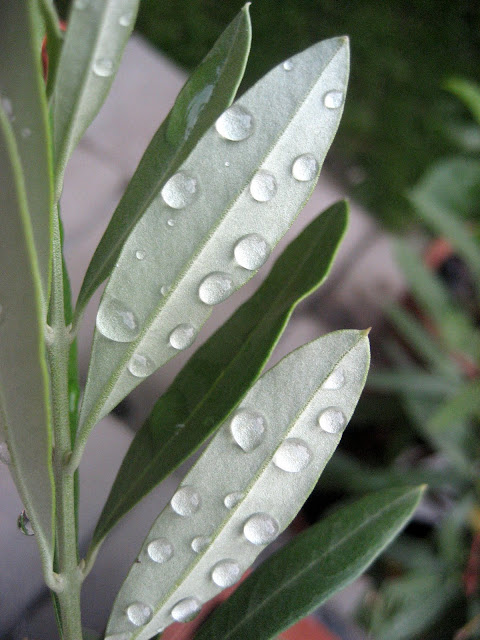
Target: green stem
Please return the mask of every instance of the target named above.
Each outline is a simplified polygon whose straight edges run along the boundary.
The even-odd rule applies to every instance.
[[[52,338],[48,347],[52,392],[54,439],[55,446],[53,464],[56,488],[56,525],[58,570],[63,588],[57,592],[64,640],[82,640],[80,601],[80,593],[83,576],[77,565],[77,539],[75,517],[75,496],[74,475],[66,471],[66,462],[71,453],[71,443],[69,417],[68,370],[70,343],[69,331],[65,325],[63,283],[62,251],[58,215],[54,215],[53,246],[52,295],[50,310],[50,322],[52,330]]]

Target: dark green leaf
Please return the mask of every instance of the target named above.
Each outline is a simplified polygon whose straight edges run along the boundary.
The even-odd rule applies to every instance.
[[[457,77],[453,77],[445,81],[444,88],[449,91],[460,99],[470,111],[477,122],[480,126],[480,86],[477,84],[466,79]]]

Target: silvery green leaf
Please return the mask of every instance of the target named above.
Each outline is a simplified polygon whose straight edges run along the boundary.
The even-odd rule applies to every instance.
[[[233,415],[221,427],[201,457],[185,478],[169,504],[155,521],[129,574],[117,597],[107,629],[107,635],[130,632],[132,639],[146,640],[176,619],[184,621],[221,590],[237,581],[265,546],[287,527],[311,491],[338,444],[363,388],[369,364],[368,332],[351,330],[333,333],[299,348],[262,376],[247,394]]]
[[[65,166],[74,148],[100,109],[108,93],[119,64],[124,49],[134,25],[138,8],[139,0],[76,0],[72,5],[52,96],[52,110],[54,139],[56,187],[56,198],[60,196]]]
[[[2,247],[0,253],[0,400],[5,417],[4,426],[11,463],[10,469],[36,535],[45,570],[52,564],[54,495],[52,467],[52,451],[50,417],[49,385],[45,353],[41,284],[32,228],[27,206],[27,199],[19,154],[10,122],[4,110],[0,105],[0,215],[2,222]]]
[[[201,137],[233,100],[243,76],[251,42],[251,24],[247,3],[226,29],[183,87],[167,118],[154,135],[105,232],[88,267],[77,302],[76,311],[77,320],[92,295],[101,283],[109,276],[117,261],[123,245],[137,222],[167,182],[187,157]]]
[[[269,252],[286,232],[311,193],[340,120],[348,73],[348,39],[334,38],[317,44],[275,68],[230,107],[205,134],[174,176],[170,179],[138,223],[126,242],[103,296],[98,313],[90,367],[81,415],[81,438],[85,438],[92,426],[146,377],[192,343],[213,308],[246,282],[265,261]]]
[[[53,192],[51,146],[48,122],[47,106],[38,46],[36,4],[25,0],[17,0],[13,2],[0,2],[0,23],[1,27],[0,48],[0,99],[14,134],[19,157],[24,175],[24,183],[41,281],[44,309],[48,298],[51,246],[51,219]]]

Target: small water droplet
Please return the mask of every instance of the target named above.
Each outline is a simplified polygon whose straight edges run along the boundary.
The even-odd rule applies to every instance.
[[[266,202],[272,199],[276,193],[277,189],[277,184],[274,176],[270,173],[260,169],[254,176],[250,184],[250,193],[255,200],[259,202]]]
[[[21,136],[25,139],[29,137],[30,137],[32,132],[30,128],[26,127],[21,130]]]
[[[127,27],[129,27],[132,23],[134,15],[134,11],[128,11],[119,18],[119,22],[120,26]]]
[[[321,412],[318,418],[318,422],[321,428],[325,431],[329,433],[335,434],[341,432],[344,428],[346,424],[346,419],[343,413],[340,408],[334,407],[330,407],[325,410]]]
[[[152,611],[151,607],[141,602],[135,602],[127,607],[126,612],[128,618],[130,622],[136,626],[142,626],[146,624],[151,619],[152,615]]]
[[[334,90],[326,93],[324,97],[324,104],[326,108],[332,109],[336,109],[342,106],[344,100],[344,96],[343,92]]]
[[[75,0],[74,5],[75,8],[79,10],[83,10],[87,8],[90,4],[90,0]]]
[[[197,180],[183,172],[178,172],[171,177],[164,186],[161,192],[162,197],[166,204],[172,208],[177,209],[181,209],[187,206],[194,200],[197,190]]]
[[[173,219],[168,219],[167,221],[167,225],[170,227],[174,227],[175,225],[175,220]]]
[[[279,530],[279,524],[273,517],[265,513],[257,513],[249,517],[245,524],[243,530],[246,539],[253,544],[258,545],[263,545],[271,542],[278,536]]]
[[[156,366],[154,362],[147,356],[138,353],[134,353],[128,364],[128,369],[130,373],[134,376],[139,378],[143,378],[149,376],[156,370]]]
[[[303,440],[295,438],[287,438],[280,446],[277,450],[273,458],[273,461],[276,466],[284,471],[294,473],[299,472],[308,466],[312,458],[312,453],[308,446]]]
[[[200,553],[204,551],[208,547],[211,542],[211,537],[207,536],[197,536],[192,540],[191,545],[192,550],[196,553]]]
[[[136,258],[140,261],[144,260],[146,256],[146,252],[143,250],[137,250],[135,254]]]
[[[244,497],[244,493],[240,492],[235,492],[228,494],[224,499],[224,504],[227,509],[233,509],[243,498]]]
[[[18,517],[17,522],[17,527],[24,535],[29,536],[34,536],[34,531],[31,522],[25,510],[23,510]]]
[[[5,442],[0,442],[0,462],[8,466],[11,462],[11,458],[7,443]]]
[[[224,588],[234,585],[241,577],[241,570],[239,564],[233,560],[227,559],[219,562],[212,568],[211,576],[214,583],[218,586]]]
[[[287,71],[291,71],[293,69],[294,65],[292,61],[290,60],[286,60],[283,64],[283,69]]]
[[[215,126],[218,133],[225,139],[233,141],[241,141],[249,137],[253,131],[253,124],[254,120],[252,115],[242,106],[236,104],[225,111],[216,121]]]
[[[345,375],[342,369],[336,369],[330,374],[323,384],[322,388],[330,390],[338,390],[344,386],[345,382]]]
[[[234,416],[231,421],[230,428],[233,437],[236,443],[246,452],[252,451],[260,445],[264,438],[266,426],[266,422],[263,416],[256,412],[246,409],[240,409]]]
[[[161,294],[164,296],[166,296],[169,291],[169,287],[167,285],[163,285],[160,290]]]
[[[172,508],[178,515],[188,517],[186,516],[191,516],[197,512],[201,505],[201,498],[197,491],[191,486],[186,485],[180,488],[173,496],[170,503]]]
[[[225,161],[224,165],[226,166],[224,167],[230,167],[230,163],[229,161]]]
[[[171,611],[171,615],[174,620],[178,622],[188,622],[194,619],[201,610],[201,605],[199,601],[193,597],[189,597],[181,600],[175,605]]]
[[[178,350],[183,350],[191,346],[195,340],[197,334],[196,330],[192,325],[188,324],[180,324],[170,333],[169,340],[170,345],[174,348]]]
[[[136,316],[133,311],[126,306],[122,301],[110,296],[106,296],[101,303],[97,314],[96,323],[97,329],[107,338],[117,342],[130,342],[138,336],[139,332],[139,324]]]
[[[102,77],[108,77],[112,75],[114,69],[114,65],[112,60],[108,58],[98,58],[93,65],[93,71],[97,76]]]
[[[319,167],[317,160],[312,154],[307,153],[296,158],[292,166],[292,176],[298,181],[306,182],[314,179],[318,173]]]
[[[255,270],[260,268],[266,261],[270,253],[270,247],[264,238],[258,234],[249,234],[240,239],[235,246],[234,251],[234,255],[237,262],[241,267],[250,270]]]
[[[147,549],[147,553],[151,560],[157,563],[164,563],[171,559],[174,553],[174,549],[170,541],[165,538],[159,538],[154,540],[149,543]]]
[[[211,305],[219,304],[230,296],[234,290],[234,286],[233,279],[227,273],[219,272],[213,272],[203,279],[199,287],[199,294],[200,300],[206,304]]]

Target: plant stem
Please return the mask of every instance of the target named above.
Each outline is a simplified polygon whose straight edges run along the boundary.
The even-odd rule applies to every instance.
[[[77,539],[75,517],[74,476],[66,471],[66,461],[71,453],[71,443],[69,419],[68,376],[68,365],[70,345],[69,331],[65,325],[63,285],[62,251],[58,215],[54,215],[53,248],[52,295],[50,309],[50,322],[52,330],[52,339],[48,349],[52,391],[54,442],[54,454],[53,465],[56,488],[56,534],[58,569],[63,585],[62,591],[57,592],[62,624],[62,632],[64,640],[82,640],[80,597],[82,575],[77,565]]]

